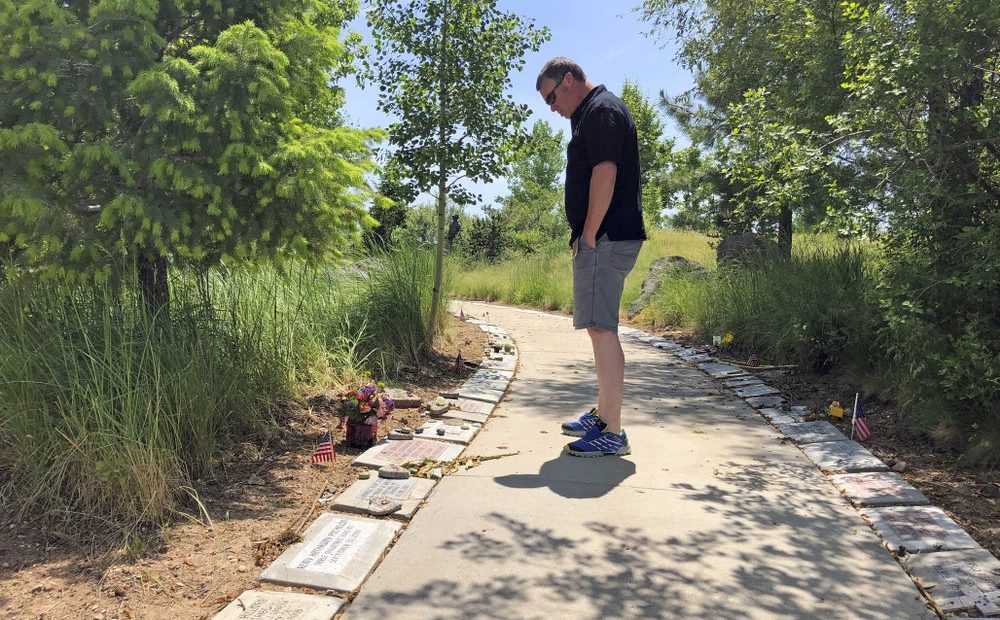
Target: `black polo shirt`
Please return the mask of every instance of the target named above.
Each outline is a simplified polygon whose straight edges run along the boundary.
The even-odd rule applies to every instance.
[[[597,233],[597,239],[606,234],[612,241],[646,239],[641,203],[641,192],[638,143],[636,127],[630,112],[622,100],[600,85],[590,92],[571,116],[572,137],[567,148],[567,164],[565,198],[565,209],[571,232],[570,245],[582,234],[588,210],[591,177],[594,166],[607,160],[617,163],[617,175],[609,208]]]

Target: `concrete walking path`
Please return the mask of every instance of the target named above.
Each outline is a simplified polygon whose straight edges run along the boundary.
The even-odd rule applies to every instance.
[[[632,449],[632,456],[583,459],[565,455],[559,424],[592,406],[597,397],[589,338],[566,318],[464,302],[464,310],[506,328],[518,345],[521,360],[506,397],[465,454],[489,455],[519,451],[520,455],[492,460],[445,477],[347,609],[347,620],[371,619],[736,618],[933,618],[917,588],[845,499],[793,443],[780,441],[778,433],[733,393],[667,353],[625,338],[626,380],[624,419]]]

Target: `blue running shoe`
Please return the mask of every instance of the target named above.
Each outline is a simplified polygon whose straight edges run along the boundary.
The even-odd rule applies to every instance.
[[[624,428],[619,435],[609,431],[602,431],[595,429],[581,438],[566,445],[565,449],[570,455],[582,457],[598,457],[608,455],[615,455],[622,456],[630,454],[630,448]]]
[[[596,413],[597,409],[594,408],[582,414],[577,420],[562,423],[561,428],[563,434],[571,436],[581,437],[585,435],[592,429],[599,427],[603,429],[604,423]]]

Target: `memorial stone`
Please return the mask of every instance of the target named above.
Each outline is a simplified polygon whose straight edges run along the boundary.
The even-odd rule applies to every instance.
[[[768,395],[777,394],[781,391],[771,386],[760,384],[755,384],[736,388],[735,389],[736,394],[742,398],[767,396]]]
[[[831,479],[834,485],[856,506],[924,505],[929,503],[928,499],[918,490],[894,473],[874,472],[833,475]]]
[[[496,359],[491,359],[485,360],[480,364],[480,368],[507,371],[514,371],[516,367],[517,361],[516,355],[501,355]]]
[[[771,395],[745,398],[745,400],[750,406],[755,408],[770,407],[776,407],[785,403],[784,397],[779,394]]]
[[[846,472],[887,471],[888,467],[880,460],[855,441],[841,441],[806,444],[801,447],[806,456],[811,460],[824,472]]]
[[[212,620],[332,620],[346,603],[343,599],[326,596],[312,595],[290,592],[277,592],[246,590],[215,616]]]
[[[755,376],[749,375],[745,375],[725,380],[723,383],[724,386],[730,388],[736,388],[763,384],[763,380]]]
[[[332,508],[336,510],[359,513],[369,513],[374,499],[379,497],[383,497],[401,504],[399,509],[391,513],[394,518],[410,519],[434,487],[434,481],[421,478],[410,478],[403,480],[376,478],[369,481],[360,481],[353,484],[334,500]]]
[[[469,379],[497,380],[510,381],[514,371],[483,368],[479,368]]]
[[[720,378],[741,375],[745,373],[741,368],[727,364],[721,363],[703,363],[698,365],[698,368],[705,372],[714,378]]]
[[[422,433],[427,434],[437,433],[441,435],[444,440],[455,442],[460,444],[467,445],[472,439],[481,426],[477,424],[473,425],[451,424],[448,422],[458,422],[452,418],[451,420],[446,419],[442,420],[430,420],[421,426]],[[443,430],[443,434],[438,432]]]
[[[802,421],[801,418],[793,416],[791,413],[783,412],[781,409],[767,407],[759,410],[762,416],[774,425],[798,423]]]
[[[473,376],[466,380],[460,389],[460,394],[462,390],[470,391],[474,390],[481,391],[491,391],[504,392],[507,388],[509,384],[509,379],[486,379]]]
[[[387,465],[400,465],[410,461],[426,459],[442,461],[452,461],[461,454],[463,447],[454,443],[417,437],[409,441],[382,441],[354,459],[354,465],[377,468]]]
[[[410,478],[410,474],[409,470],[397,465],[386,465],[378,468],[378,476],[382,479],[406,479]]]
[[[837,428],[828,422],[824,421],[818,421],[816,422],[806,422],[786,424],[778,424],[777,427],[782,434],[799,444],[809,444],[827,442],[835,442],[844,441],[846,438]]]
[[[385,395],[394,401],[396,408],[402,409],[419,407],[421,403],[419,396],[408,390],[397,388],[390,388],[385,391]]]
[[[261,580],[282,585],[349,592],[358,588],[378,561],[402,524],[387,520],[375,520],[358,517],[347,517],[331,513],[322,513],[303,534],[303,541],[288,548],[261,575]]]
[[[870,521],[889,549],[896,551],[904,550],[908,553],[943,551],[981,548],[974,540],[939,508],[931,506],[905,506],[901,507],[871,508],[862,509],[861,514]]]
[[[458,394],[459,398],[464,398],[474,400],[478,400],[495,404],[502,400],[504,392],[500,390],[482,389],[475,388],[467,389],[463,387],[459,389]]]
[[[908,555],[904,558],[903,562],[909,572],[920,581],[921,586],[927,591],[941,610],[947,613],[952,613],[976,608],[978,603],[994,601],[1000,596],[1000,562],[984,549],[971,549],[967,550]],[[986,616],[985,605],[978,610]]]

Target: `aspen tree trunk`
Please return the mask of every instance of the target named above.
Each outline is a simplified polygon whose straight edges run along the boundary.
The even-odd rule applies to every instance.
[[[437,314],[441,302],[443,273],[447,195],[447,177],[445,148],[447,135],[446,128],[447,86],[446,82],[448,23],[449,4],[445,2],[443,12],[441,30],[441,43],[442,49],[439,76],[439,139],[437,228],[435,272],[431,307],[427,327],[427,343],[428,349],[432,344],[437,326]]]

